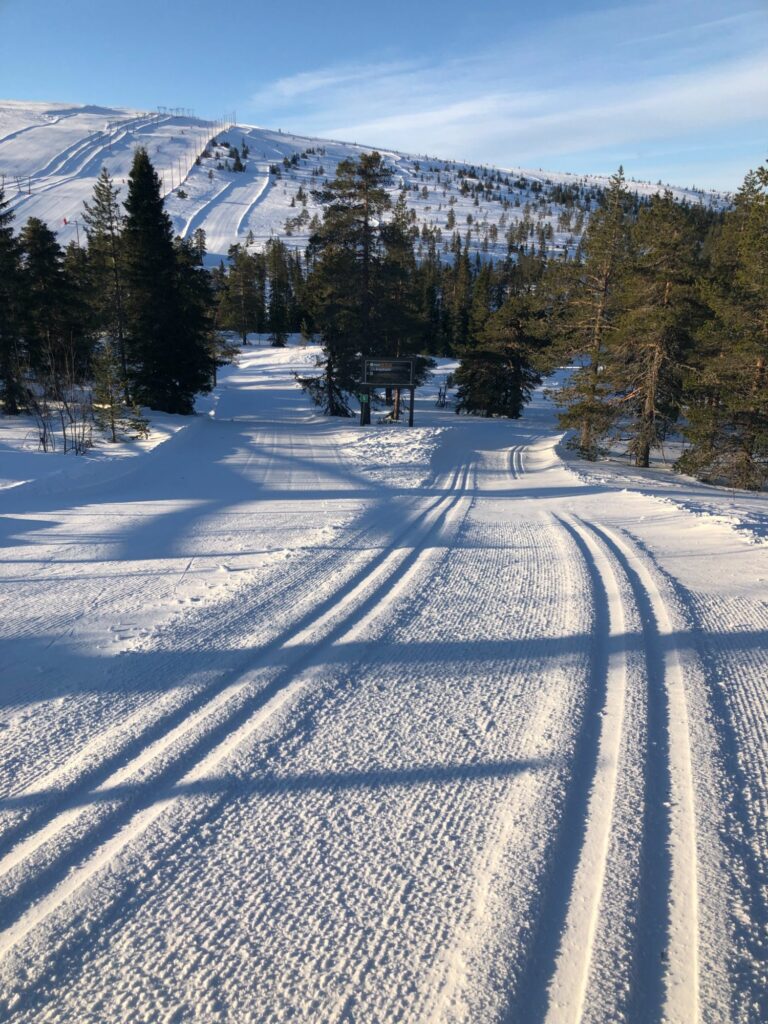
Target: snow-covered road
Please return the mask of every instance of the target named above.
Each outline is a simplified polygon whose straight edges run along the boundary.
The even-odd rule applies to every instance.
[[[298,348],[284,351],[246,349],[217,392],[214,408],[147,454],[115,464],[98,459],[84,473],[0,490],[3,617],[0,626],[0,1019],[16,1022],[545,1022],[761,1021],[768,1018],[765,957],[768,904],[768,546],[750,542],[718,515],[703,516],[618,481],[578,476],[559,456],[550,403],[541,395],[519,423],[460,418],[422,399],[414,431],[324,420],[310,412],[290,373],[313,355]]]

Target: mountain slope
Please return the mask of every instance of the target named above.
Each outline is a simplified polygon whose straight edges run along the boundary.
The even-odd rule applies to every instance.
[[[89,198],[102,165],[124,189],[135,147],[144,145],[161,177],[176,231],[185,237],[202,227],[212,262],[219,260],[233,243],[261,245],[271,236],[280,236],[296,248],[306,245],[310,219],[319,209],[308,194],[307,213],[299,223],[303,207],[295,195],[301,186],[308,193],[334,174],[338,162],[371,150],[373,146],[310,138],[247,125],[229,126],[216,140],[248,149],[245,172],[228,171],[226,147],[210,148],[210,157],[202,156],[217,127],[195,117],[98,107],[0,101],[0,175],[20,226],[32,215],[49,223],[63,245],[80,236],[82,204]],[[496,258],[506,255],[510,230],[517,245],[533,243],[553,254],[575,245],[606,178],[508,168],[492,169],[424,156],[415,156],[379,148],[393,171],[393,193],[405,187],[416,226],[436,232],[439,243],[446,246],[454,229],[470,236],[470,248]],[[726,198],[716,193],[674,188],[677,199],[720,206]],[[642,196],[657,192],[660,185],[630,182],[630,188]]]

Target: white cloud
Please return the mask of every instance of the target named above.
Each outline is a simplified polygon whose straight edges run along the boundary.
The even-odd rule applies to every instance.
[[[253,111],[261,123],[278,124],[305,133],[414,152],[512,166],[568,167],[575,155],[599,151],[619,154],[691,144],[703,148],[718,134],[730,131],[735,140],[746,125],[765,124],[768,107],[768,19],[751,9],[722,18],[722,8],[705,0],[686,0],[675,6],[676,18],[661,19],[667,5],[654,1],[570,15],[542,30],[497,44],[493,49],[443,60],[379,61],[328,66],[287,76],[265,86],[254,97]],[[641,30],[663,25],[656,35]]]

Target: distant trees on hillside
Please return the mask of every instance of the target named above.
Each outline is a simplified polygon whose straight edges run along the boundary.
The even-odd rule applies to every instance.
[[[49,227],[32,217],[15,235],[12,214],[0,190],[0,399],[4,413],[13,415],[47,398],[66,404],[76,384],[98,378],[99,415],[112,433],[137,428],[136,402],[179,413],[191,412],[195,393],[208,389],[227,354],[220,332],[235,332],[244,343],[252,333],[266,333],[273,345],[283,345],[291,333],[320,336],[323,352],[319,373],[301,382],[326,413],[348,415],[365,355],[419,355],[422,375],[432,355],[456,356],[457,412],[518,417],[547,371],[569,361],[576,366],[557,396],[561,425],[572,432],[570,443],[591,460],[619,439],[639,467],[675,432],[686,441],[677,467],[708,480],[755,488],[768,479],[768,255],[768,169],[751,172],[726,212],[678,202],[666,191],[644,201],[630,191],[620,168],[604,191],[586,183],[555,186],[476,169],[460,169],[460,189],[478,208],[460,232],[452,195],[445,203],[447,231],[418,222],[408,198],[447,200],[447,171],[430,177],[431,189],[414,183],[396,194],[387,161],[375,152],[339,162],[335,177],[310,194],[317,208],[310,219],[304,186],[294,196],[312,233],[303,254],[276,237],[256,251],[253,237],[230,248],[227,261],[211,271],[204,270],[205,234],[199,229],[190,240],[174,239],[155,172],[145,151],[136,151],[124,203],[105,169],[84,212],[88,247],[60,247]],[[577,244],[552,248],[551,203],[557,201],[563,227],[584,235]],[[489,227],[481,205],[491,200],[505,204],[503,218]],[[502,259],[484,256],[502,229]],[[520,216],[508,223],[505,212],[523,200]],[[275,168],[286,173],[300,163],[298,156]]]

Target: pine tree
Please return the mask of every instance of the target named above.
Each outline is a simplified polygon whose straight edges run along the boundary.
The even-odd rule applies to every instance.
[[[416,261],[413,245],[413,235],[405,195],[402,191],[393,209],[392,218],[381,227],[381,236],[384,248],[383,256],[377,268],[376,295],[376,318],[380,325],[380,341],[382,352],[395,357],[416,356],[420,348],[422,325],[419,313],[416,276]],[[422,358],[417,361],[416,383],[422,383],[428,375],[432,360]],[[399,388],[394,391],[392,417],[399,420],[401,395]]]
[[[346,160],[339,163],[335,179],[322,191],[313,193],[314,198],[326,205],[320,230],[310,238],[308,258],[312,271],[307,290],[308,302],[313,321],[322,334],[325,359],[321,382],[311,387],[326,412],[335,415],[349,415],[349,409],[344,394],[353,389],[360,376],[360,357],[376,353],[379,348],[381,323],[376,320],[374,285],[377,268],[382,256],[380,223],[382,214],[391,206],[386,186],[391,182],[391,174],[378,153],[362,154],[358,161]]]
[[[651,450],[661,444],[680,414],[683,366],[689,357],[699,316],[695,299],[696,263],[696,241],[691,220],[684,209],[668,191],[652,198],[650,205],[642,210],[633,229],[632,255],[621,297],[623,309],[616,322],[616,329],[608,355],[607,375],[616,393],[621,415],[622,430],[628,438],[628,449],[637,466],[648,467]]]
[[[170,219],[164,209],[160,181],[145,150],[140,148],[136,151],[128,181],[124,235],[128,362],[132,395],[142,404],[169,412],[187,414],[193,411],[195,393],[210,389],[212,374],[209,339],[211,327],[209,312],[203,305],[212,300],[205,274],[188,247],[174,249]]]
[[[562,313],[550,323],[565,356],[580,358],[582,364],[574,371],[569,383],[558,392],[556,401],[567,408],[560,416],[560,426],[577,430],[577,435],[572,443],[583,457],[594,460],[600,452],[602,441],[616,418],[616,407],[612,399],[612,388],[602,369],[620,311],[621,285],[629,254],[630,197],[625,187],[623,168],[618,169],[605,193],[602,208],[592,215],[584,241],[584,263],[570,263],[556,267],[548,280],[550,289],[555,296],[554,304]]]
[[[22,347],[20,318],[22,301],[20,276],[19,247],[12,230],[13,212],[9,209],[2,187],[0,187],[0,397],[5,414],[17,415],[26,406],[26,391],[24,383],[25,357]]]
[[[713,241],[711,277],[702,286],[702,295],[711,315],[697,334],[697,349],[685,388],[687,422],[684,430],[692,446],[679,461],[677,467],[707,480],[757,490],[768,480],[768,243],[768,167],[749,173],[735,199],[734,209],[725,215],[724,222]]]

